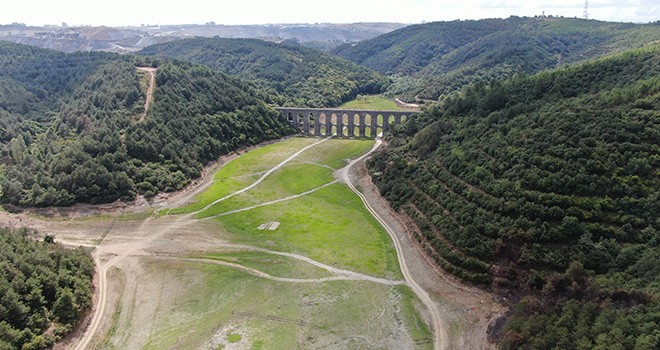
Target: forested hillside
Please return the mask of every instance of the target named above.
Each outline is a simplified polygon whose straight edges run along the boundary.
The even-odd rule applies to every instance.
[[[253,86],[204,66],[185,63],[162,63],[157,71],[154,101],[143,121],[137,121],[144,111],[145,87],[135,66],[150,63],[146,58],[96,53],[65,54],[0,42],[0,133],[2,165],[0,169],[3,202],[28,206],[61,206],[81,202],[97,203],[133,198],[138,194],[151,196],[158,192],[178,190],[199,175],[203,165],[232,150],[282,136],[293,131],[277,112],[262,102],[269,97]]]
[[[344,46],[335,50],[336,54],[395,78],[396,82],[390,92],[412,101],[416,97],[436,100],[442,95],[458,89],[466,84],[478,81],[487,83],[495,79],[507,78],[516,73],[528,74],[649,44],[660,40],[660,23],[646,24],[616,23],[577,19],[544,17],[534,18],[511,17],[507,19],[492,19],[428,23],[406,27],[357,44]]]
[[[14,231],[0,227],[0,304],[0,349],[9,349],[38,350],[50,346],[57,340],[71,331],[91,305],[92,293],[92,279],[94,272],[94,264],[90,255],[81,249],[71,250],[52,242],[52,238],[48,237],[42,241],[37,240],[36,232],[24,229]]]
[[[332,107],[354,98],[358,94],[378,94],[390,82],[378,73],[344,59],[302,46],[292,41],[286,41],[278,44],[255,39],[196,38],[155,45],[143,49],[139,54],[155,57],[165,57],[181,59],[203,64],[225,73],[256,82],[259,86],[269,89],[284,96],[281,102],[297,106],[320,107]]]
[[[417,238],[441,267],[465,280],[488,287],[513,301],[512,312],[499,336],[504,349],[657,349],[660,345],[660,220],[660,45],[529,76],[517,75],[506,81],[471,85],[392,131],[391,144],[367,164],[375,182],[394,207],[408,216]]]

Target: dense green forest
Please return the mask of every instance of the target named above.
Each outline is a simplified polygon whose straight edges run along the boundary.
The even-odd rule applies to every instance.
[[[43,240],[39,240],[36,232],[26,229],[12,230],[0,227],[0,297],[0,349],[14,349],[33,350],[46,348],[67,333],[71,332],[91,305],[94,265],[91,256],[81,249],[67,249],[52,241],[51,237],[46,236]]]
[[[359,94],[378,94],[389,84],[389,80],[376,72],[339,57],[306,47],[292,41],[277,43],[254,39],[196,38],[149,46],[139,53],[147,56],[175,58],[203,64],[225,73],[255,82],[262,88],[271,90],[274,95],[282,95],[280,103],[295,106],[320,107],[332,107],[354,98]]]
[[[3,202],[25,206],[64,206],[79,202],[97,203],[134,198],[138,193],[149,197],[159,192],[180,189],[199,175],[203,165],[232,150],[283,136],[293,131],[277,112],[267,105],[268,95],[252,85],[202,66],[182,62],[161,64],[157,71],[154,101],[144,119],[140,122],[138,117],[144,110],[145,89],[135,66],[159,63],[140,57],[93,53],[65,54],[0,42],[0,155],[2,162],[0,169],[1,198]]]
[[[657,349],[660,345],[660,156],[660,50],[659,44],[594,61],[528,76],[517,74],[504,82],[476,83],[468,86],[392,131],[390,145],[367,163],[374,180],[391,205],[412,219],[418,240],[441,267],[467,281],[486,286],[513,301],[512,312],[503,328],[493,332],[505,349]]]
[[[439,22],[409,26],[354,45],[347,45],[334,50],[336,54],[393,77],[395,82],[390,89],[391,93],[409,100],[419,98],[436,100],[441,96],[475,81],[488,82],[509,77],[516,73],[528,74],[641,46],[660,40],[660,23],[645,24],[617,23],[578,19],[545,17],[531,18],[511,17],[507,19],[493,19]]]

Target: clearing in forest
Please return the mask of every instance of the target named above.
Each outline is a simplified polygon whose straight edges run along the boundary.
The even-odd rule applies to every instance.
[[[155,83],[155,75],[158,68],[148,67],[138,67],[137,69],[142,78],[143,89],[146,85],[146,94],[144,108],[144,112],[138,117],[138,121],[143,121],[146,116],[154,97]]]

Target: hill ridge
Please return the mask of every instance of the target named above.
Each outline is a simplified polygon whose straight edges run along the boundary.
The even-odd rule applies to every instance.
[[[390,92],[411,101],[428,99],[435,100],[472,82],[481,81],[485,83],[509,77],[516,73],[530,74],[547,69],[651,44],[660,40],[659,23],[640,24],[609,22],[568,18],[514,17],[506,19],[491,19],[462,21],[436,22],[408,26],[356,44],[345,45],[332,51],[336,54],[395,78],[395,83]]]
[[[354,98],[358,94],[372,94],[380,92],[390,82],[378,73],[348,61],[290,41],[275,43],[256,39],[192,38],[148,47],[139,52],[143,56],[186,60],[206,65],[221,72],[255,82],[260,86],[281,96],[278,102],[282,104],[310,107],[332,107]]]

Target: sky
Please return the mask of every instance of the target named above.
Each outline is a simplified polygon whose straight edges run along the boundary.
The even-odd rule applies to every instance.
[[[409,24],[426,22],[488,18],[506,18],[513,15],[522,16],[548,15],[570,17],[583,17],[584,0],[498,0],[494,1],[468,0],[327,0],[320,1],[306,0],[218,0],[107,0],[103,1],[85,0],[6,0],[10,4],[3,4],[0,13],[0,24],[21,23],[29,25],[61,24],[65,23],[70,26],[86,25],[127,26],[177,24],[201,24],[213,21],[219,24],[335,23],[376,22],[396,22]],[[590,0],[588,8],[589,18],[607,21],[645,23],[660,20],[660,0]]]

